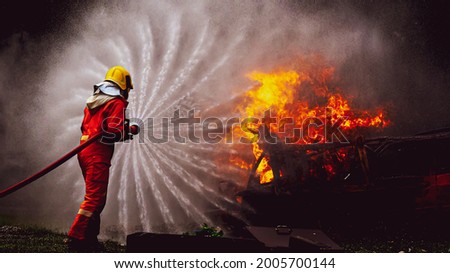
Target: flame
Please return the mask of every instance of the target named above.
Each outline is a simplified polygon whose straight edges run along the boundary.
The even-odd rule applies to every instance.
[[[343,121],[340,128],[347,133],[362,127],[384,128],[390,123],[385,117],[385,113],[380,109],[376,111],[362,110],[352,108],[350,99],[344,96],[344,92],[334,85],[334,79],[335,67],[323,64],[322,58],[312,58],[312,62],[305,59],[300,60],[294,68],[280,69],[274,72],[266,73],[259,71],[253,71],[245,76],[255,82],[255,86],[244,93],[242,102],[237,106],[237,110],[245,117],[255,117],[259,120],[244,130],[235,127],[234,135],[254,140],[259,136],[258,129],[262,125],[261,120],[269,110],[272,117],[276,118],[279,123],[271,123],[269,130],[281,139],[295,136],[293,128],[301,128],[305,126],[304,121],[310,118],[318,118],[333,123],[339,120]],[[256,171],[260,178],[260,183],[267,183],[272,181],[274,176],[269,163],[271,158],[266,154],[261,161]],[[306,137],[296,139],[295,144],[303,144],[323,142],[323,128],[310,128]],[[253,141],[253,154],[256,160],[261,156],[264,151],[259,141]],[[335,173],[332,164],[325,163],[324,167],[330,175]],[[250,169],[250,164],[243,164],[241,168]],[[341,154],[340,158],[345,158],[345,154]]]
[[[274,177],[272,170],[272,169],[269,164],[269,160],[267,156],[263,157],[256,171],[257,174],[260,174],[260,183],[265,184],[263,183],[268,183],[272,181]],[[255,157],[256,160],[259,159],[263,152],[263,151],[258,144],[254,143],[253,144],[253,153]]]
[[[236,166],[240,168],[241,169],[249,170],[250,168],[249,164],[244,160],[238,156],[236,155],[232,155],[230,159],[230,163],[231,163]]]
[[[245,107],[245,114],[249,117],[259,117],[268,109],[272,108],[281,115],[285,114],[285,108],[286,104],[294,102],[293,101],[295,89],[305,78],[305,76],[294,71],[281,72],[270,74],[255,71],[247,75],[248,78],[259,83],[259,87],[248,91],[246,95],[250,103]]]

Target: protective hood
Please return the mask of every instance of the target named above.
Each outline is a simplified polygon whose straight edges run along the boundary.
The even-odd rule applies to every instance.
[[[120,90],[115,83],[108,82],[105,81],[94,85],[94,94],[90,97],[87,99],[86,104],[89,110],[96,108],[105,104],[111,100],[117,97],[122,97],[121,93],[120,95]]]
[[[95,85],[94,86],[94,93],[98,90],[99,90],[104,94],[112,96],[121,96],[121,92],[119,87],[114,83],[106,81],[104,81]]]
[[[106,95],[100,92],[98,92],[96,93],[87,99],[86,104],[89,110],[96,108],[105,104],[111,100],[116,98],[117,97],[113,96]]]

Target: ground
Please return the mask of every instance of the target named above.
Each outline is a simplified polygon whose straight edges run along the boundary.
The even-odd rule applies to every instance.
[[[407,233],[396,232],[392,233],[380,230],[372,230],[374,236],[368,237],[362,237],[358,235],[353,238],[340,239],[336,242],[344,248],[344,252],[349,253],[361,252],[368,253],[374,252],[381,253],[406,252],[423,253],[450,252],[450,239],[438,240],[422,239]],[[63,241],[67,235],[48,230],[43,228],[27,226],[2,225],[0,228],[0,253],[62,253],[67,252],[67,248]],[[105,252],[112,253],[121,253],[125,252],[125,246],[112,241],[103,242],[105,248]]]
[[[62,253],[67,252],[67,247],[64,241],[66,235],[48,230],[43,228],[35,227],[22,227],[16,226],[4,225],[0,227],[0,253]],[[102,242],[105,247],[105,252],[112,253],[116,253],[125,252],[125,248],[124,246],[112,241]]]

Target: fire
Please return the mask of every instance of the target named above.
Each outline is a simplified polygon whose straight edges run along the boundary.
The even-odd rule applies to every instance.
[[[263,157],[256,171],[260,176],[260,182],[263,183],[267,183],[273,180],[274,176],[273,171],[272,173],[272,168],[270,167],[268,157],[266,156],[267,157]],[[263,151],[258,144],[254,143],[253,144],[253,153],[256,159],[257,159],[262,155]]]
[[[249,170],[250,168],[249,164],[246,161],[239,157],[235,155],[232,155],[230,159],[230,163],[231,163],[236,166],[240,168],[241,169]]]
[[[261,84],[259,87],[248,91],[246,95],[249,103],[245,109],[245,114],[249,117],[256,117],[260,116],[268,109],[272,108],[281,115],[285,114],[285,106],[292,103],[294,98],[295,88],[304,80],[305,76],[294,71],[281,72],[270,74],[255,71],[247,75],[248,78]]]
[[[234,135],[239,137],[243,136],[252,140],[253,154],[257,160],[263,154],[264,150],[262,146],[259,128],[264,125],[262,118],[267,116],[268,110],[271,118],[275,118],[277,122],[271,122],[267,124],[271,134],[275,135],[282,143],[286,143],[285,139],[290,139],[290,143],[299,144],[320,143],[325,141],[322,127],[317,124],[310,126],[313,121],[324,121],[333,124],[338,121],[342,121],[340,128],[350,135],[352,131],[362,127],[371,127],[382,128],[388,126],[389,122],[385,117],[383,110],[372,111],[355,109],[351,107],[351,102],[339,88],[335,86],[333,79],[335,71],[334,67],[324,65],[322,61],[315,58],[313,62],[302,60],[297,67],[281,69],[274,72],[267,73],[259,71],[253,71],[245,76],[255,82],[255,86],[244,93],[242,102],[237,106],[237,110],[245,117],[257,118],[253,124],[249,124],[248,128],[235,128]],[[272,181],[274,177],[270,164],[270,156],[265,154],[256,171],[260,178],[260,183],[267,183]],[[325,163],[324,167],[329,174],[334,174],[333,166]],[[303,128],[303,137],[296,136],[294,128]],[[250,164],[244,165],[240,162],[242,168],[250,169]],[[305,127],[309,127],[306,133]]]

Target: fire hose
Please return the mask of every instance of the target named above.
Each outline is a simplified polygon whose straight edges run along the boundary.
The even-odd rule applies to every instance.
[[[18,190],[35,181],[50,172],[64,163],[68,160],[99,139],[104,135],[103,132],[99,132],[72,150],[62,157],[38,172],[31,176],[5,189],[0,192],[0,199]],[[129,119],[125,119],[125,132],[129,135],[129,139],[133,139],[133,135],[139,134],[140,130],[140,126],[136,123],[130,123]]]
[[[31,176],[9,187],[4,190],[0,191],[0,199],[22,188],[31,183],[50,172],[64,163],[75,155],[77,154],[94,142],[99,139],[100,139],[103,134],[104,133],[100,132],[92,137],[82,144],[81,144],[72,150],[62,157],[38,172]]]

